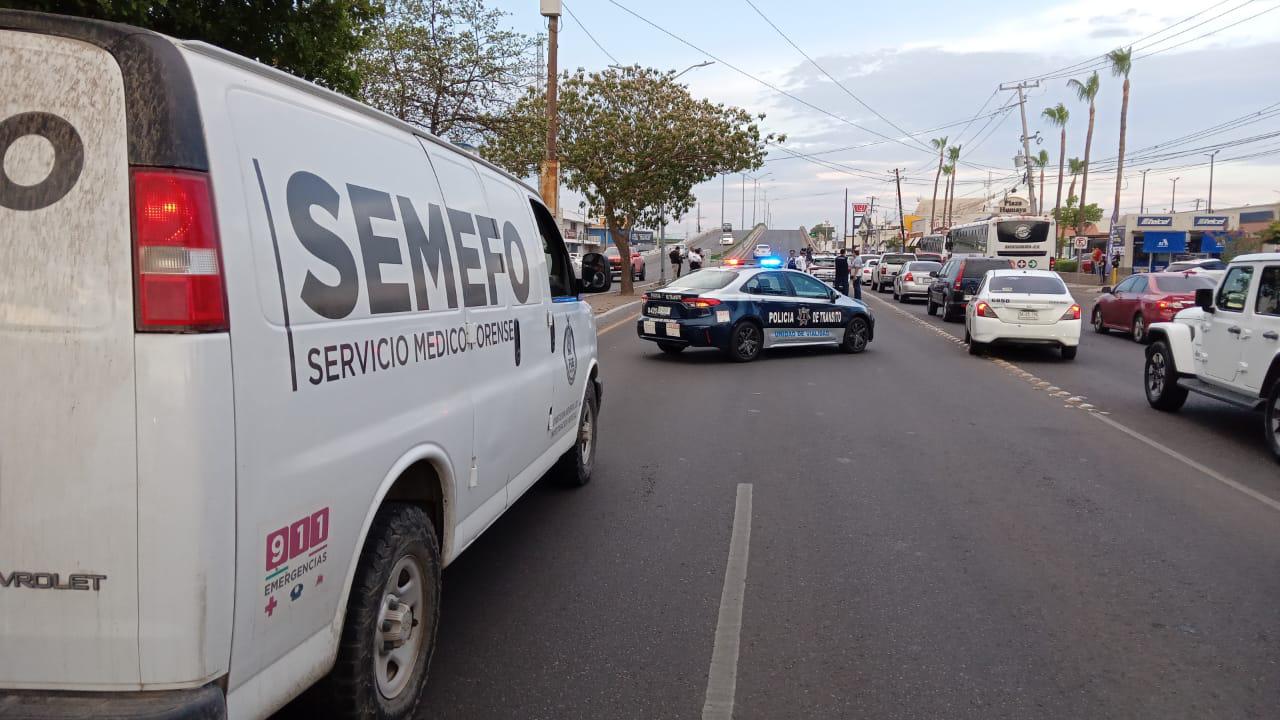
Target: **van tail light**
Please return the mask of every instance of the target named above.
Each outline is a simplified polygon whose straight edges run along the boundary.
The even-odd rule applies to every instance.
[[[913,274],[911,272],[907,272],[903,278],[903,282],[914,282]]]
[[[1060,318],[1062,320],[1077,320],[1081,319],[1081,306],[1078,304],[1072,304]]]
[[[998,318],[993,308],[986,301],[979,301],[975,307],[975,313],[978,317],[993,318]]]
[[[228,330],[225,290],[208,176],[203,173],[166,169],[136,168],[131,171],[135,281],[135,327],[138,332],[218,332]]]
[[[709,298],[696,297],[683,299],[681,303],[688,307],[706,309],[721,304],[721,300],[714,298]]]

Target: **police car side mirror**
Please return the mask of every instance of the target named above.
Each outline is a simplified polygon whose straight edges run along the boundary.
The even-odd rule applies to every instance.
[[[581,258],[582,276],[578,281],[580,293],[598,293],[607,292],[611,286],[611,273],[607,259],[602,253],[585,253]]]
[[[1196,305],[1205,311],[1211,313],[1215,312],[1214,301],[1215,288],[1198,288],[1195,294],[1195,301]]]

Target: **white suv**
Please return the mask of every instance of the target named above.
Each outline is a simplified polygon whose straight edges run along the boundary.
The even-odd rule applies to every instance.
[[[1244,255],[1231,262],[1217,288],[1197,290],[1196,307],[1180,311],[1171,322],[1153,324],[1149,330],[1152,343],[1147,349],[1144,382],[1148,402],[1156,409],[1175,412],[1185,402],[1188,392],[1195,392],[1247,409],[1264,409],[1266,439],[1275,458],[1280,461],[1280,253]]]

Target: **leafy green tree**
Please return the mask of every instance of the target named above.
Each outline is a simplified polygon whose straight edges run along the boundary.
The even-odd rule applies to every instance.
[[[1050,156],[1047,150],[1041,149],[1037,155],[1033,156],[1034,165],[1039,168],[1039,185],[1038,198],[1041,206],[1040,211],[1043,212],[1043,206],[1045,203],[1044,176],[1045,168],[1048,164],[1050,160]]]
[[[1080,198],[1082,205],[1087,195],[1088,170],[1096,113],[1096,98],[1100,85],[1099,74],[1095,71],[1083,82],[1077,79],[1068,80],[1068,86],[1074,90],[1079,100],[1089,103],[1089,117],[1081,178],[1081,189]],[[1077,225],[1076,229],[1077,235],[1080,229]]]
[[[947,158],[949,161],[951,191],[947,208],[945,224],[949,228],[953,221],[953,208],[955,196],[955,183],[959,159],[961,150],[961,146],[952,146],[947,148]]]
[[[583,194],[590,205],[599,209],[623,258],[629,255],[629,243],[624,228],[657,224],[662,217],[680,217],[695,204],[692,187],[719,174],[754,170],[762,164],[766,143],[784,141],[784,136],[763,136],[756,122],[763,119],[738,108],[693,98],[686,87],[674,81],[674,72],[633,66],[594,72],[565,73],[560,84],[558,145],[564,185]],[[510,111],[499,131],[480,150],[485,157],[524,178],[533,175],[543,157],[546,126],[543,95],[532,88]],[[632,294],[632,275],[622,272],[622,294]]]
[[[383,16],[380,0],[241,0],[230,2],[216,0],[5,0],[4,5],[24,9],[90,17],[137,25],[183,39],[201,40],[246,56],[353,96],[360,90],[360,81],[354,61],[366,44],[370,28]]]
[[[484,0],[390,0],[386,7],[386,21],[377,25],[366,50],[361,54],[357,67],[363,81],[362,94],[364,101],[407,122],[456,141],[475,142],[484,134],[496,131],[505,112],[538,77],[540,70],[535,54],[538,38],[507,29],[503,23],[506,13],[487,7]]]
[[[1094,203],[1090,203],[1082,209],[1077,205],[1079,198],[1071,194],[1067,200],[1066,204],[1055,212],[1055,219],[1061,226],[1070,226],[1079,229],[1089,223],[1097,223],[1102,218],[1102,210]]]

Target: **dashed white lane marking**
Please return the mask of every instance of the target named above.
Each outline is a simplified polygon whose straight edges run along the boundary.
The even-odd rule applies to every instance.
[[[732,719],[736,690],[736,674],[739,655],[741,629],[750,538],[752,506],[752,484],[737,484],[736,504],[728,558],[702,715],[703,720],[728,720]]]
[[[1227,477],[1216,471],[1108,417],[1110,413],[1099,409],[1095,405],[1085,402],[1086,397],[1062,391],[1032,374],[1005,360],[988,356],[988,360],[1008,370],[1014,375],[1027,381],[1035,390],[1058,391],[1050,393],[1054,398],[1065,394],[1070,396],[1065,401],[1065,407],[1083,410],[1114,428],[1180,462],[1210,478],[1251,498],[1275,510],[1280,510],[1280,502]],[[887,307],[918,324],[933,330],[962,345],[963,341],[914,315],[892,305],[880,298],[873,298]]]
[[[1110,413],[1084,401],[1086,396],[1076,394],[1067,389],[1056,386],[1002,358],[984,355],[984,359],[1008,371],[1012,375],[1028,382],[1033,390],[1044,391],[1052,397],[1064,400],[1064,407],[1084,410],[1096,415],[1109,415]],[[864,295],[916,324],[926,328],[956,345],[965,346],[963,339],[952,334],[946,330],[927,321],[874,295]]]

